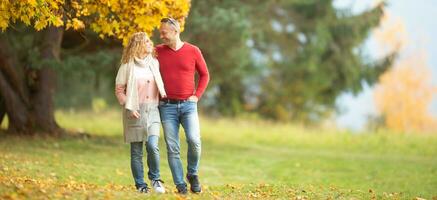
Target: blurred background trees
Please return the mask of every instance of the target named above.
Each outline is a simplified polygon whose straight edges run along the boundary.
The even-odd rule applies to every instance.
[[[433,95],[437,93],[437,88],[431,84],[431,72],[425,61],[424,55],[419,52],[396,62],[393,68],[382,76],[378,85],[375,91],[375,98],[376,106],[378,110],[384,118],[384,124],[390,129],[400,132],[423,132],[437,130],[437,122],[432,116],[429,111],[429,106],[432,101]]]
[[[371,60],[363,52],[363,44],[373,29],[377,27],[383,14],[384,3],[356,16],[348,10],[336,10],[332,1],[301,1],[297,0],[279,1],[225,1],[193,1],[190,15],[187,21],[187,30],[184,35],[186,39],[200,46],[210,68],[212,80],[203,104],[212,112],[227,115],[234,115],[244,112],[255,112],[265,117],[283,121],[296,120],[309,123],[322,121],[336,110],[335,100],[343,92],[360,93],[363,83],[374,84],[378,78],[390,65],[395,53],[389,55],[379,60]]]
[[[297,120],[307,122],[317,122],[329,116],[335,109],[336,98],[343,92],[351,92],[356,94],[362,91],[364,82],[370,85],[375,83],[378,76],[388,68],[394,55],[389,55],[379,60],[371,60],[363,53],[364,43],[373,29],[377,27],[382,16],[384,4],[380,4],[372,9],[354,16],[349,10],[338,10],[333,7],[333,1],[273,1],[259,8],[253,20],[258,30],[254,36],[254,47],[267,59],[265,75],[261,80],[261,89],[258,106],[262,114],[280,120]],[[270,16],[265,19],[261,16]]]
[[[391,66],[397,54],[398,49],[389,52],[379,59],[372,59],[364,50],[364,43],[379,25],[384,16],[384,4],[380,4],[364,12],[356,14],[347,9],[338,9],[333,6],[333,1],[301,0],[268,0],[238,1],[227,0],[215,1],[211,0],[197,1],[159,1],[141,2],[131,5],[126,5],[117,0],[87,3],[72,0],[70,5],[57,5],[59,12],[50,12],[55,14],[43,18],[47,21],[42,25],[38,23],[44,15],[36,16],[17,15],[8,17],[3,10],[21,2],[1,3],[0,27],[5,31],[1,35],[1,76],[3,76],[0,104],[0,119],[8,115],[11,130],[17,130],[22,125],[14,124],[15,118],[8,113],[20,113],[21,108],[48,116],[54,111],[49,106],[28,104],[25,100],[21,100],[20,107],[7,111],[11,102],[18,102],[22,99],[28,99],[28,94],[37,94],[36,89],[28,89],[40,82],[42,76],[38,74],[43,68],[53,71],[45,86],[51,92],[43,94],[53,94],[55,107],[66,109],[94,109],[117,105],[113,93],[114,78],[119,65],[122,45],[128,35],[136,31],[145,31],[152,33],[155,44],[160,43],[158,33],[154,30],[159,24],[159,18],[172,15],[186,25],[181,39],[199,46],[207,62],[211,75],[211,82],[200,105],[205,113],[223,116],[237,116],[243,113],[252,113],[270,119],[286,121],[298,121],[306,123],[317,123],[331,116],[337,110],[336,100],[339,95],[346,92],[357,94],[363,90],[363,84],[374,85]],[[59,42],[49,52],[58,52],[45,60],[41,57],[44,37],[47,31],[52,29],[61,31],[60,41],[48,36],[50,43]],[[20,66],[11,71],[18,70],[20,84],[14,84],[6,66]],[[8,94],[14,94],[13,100],[7,100]],[[5,90],[3,85],[9,85],[10,90]],[[55,124],[54,116],[49,120]],[[42,29],[39,33],[33,29]],[[13,62],[21,64],[3,64]],[[47,98],[42,102],[51,102]],[[35,111],[39,108],[46,111]],[[58,25],[65,28],[55,28]],[[50,1],[36,1],[49,3]]]
[[[406,48],[410,42],[407,38],[407,34],[402,20],[394,17],[390,13],[386,12],[383,17],[381,27],[376,30],[375,35],[379,45],[380,50],[382,54],[388,54],[391,52],[398,52],[399,56],[394,63],[392,68],[384,73],[380,78],[374,92],[374,97],[377,110],[378,111],[381,125],[397,132],[429,132],[437,130],[437,119],[431,115],[429,108],[432,102],[434,95],[437,94],[437,87],[432,85],[432,74],[428,64],[426,51],[418,47],[411,49]]]

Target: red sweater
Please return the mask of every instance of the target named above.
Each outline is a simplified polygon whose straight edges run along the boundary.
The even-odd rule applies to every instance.
[[[176,51],[167,46],[162,44],[156,46],[157,58],[160,65],[160,71],[164,84],[165,90],[167,94],[167,98],[172,99],[184,100],[193,95],[197,96],[200,99],[206,88],[209,81],[209,73],[204,59],[199,48],[184,41],[184,45],[180,49]],[[196,70],[199,75],[199,79],[197,89],[195,87],[195,76]]]

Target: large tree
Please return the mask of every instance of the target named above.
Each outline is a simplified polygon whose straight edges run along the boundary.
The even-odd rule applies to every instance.
[[[60,60],[61,46],[65,29],[81,30],[88,28],[97,33],[102,38],[110,36],[119,39],[126,43],[129,35],[138,31],[144,31],[150,33],[159,25],[161,18],[170,16],[180,20],[182,24],[189,11],[190,0],[159,0],[130,2],[126,0],[101,0],[97,1],[75,0],[66,1],[52,0],[34,0],[22,1],[6,0],[0,2],[0,28],[4,31],[20,23],[32,27],[36,30],[38,57],[36,62],[22,63],[11,44],[11,40],[6,33],[0,34],[0,124],[6,114],[9,120],[8,131],[23,133],[34,133],[38,131],[53,134],[61,133],[62,129],[58,126],[54,117],[54,105],[53,100],[56,83],[56,74],[54,69],[56,62]]]
[[[209,110],[215,110],[224,115],[235,115],[244,110],[244,97],[247,79],[254,77],[256,71],[250,56],[251,49],[246,46],[246,42],[250,37],[250,20],[246,17],[249,11],[247,7],[252,5],[245,5],[239,1],[229,0],[221,1],[193,1],[190,16],[187,20],[186,30],[183,34],[183,39],[193,42],[200,48],[207,62],[210,73],[212,77],[205,96],[203,103]]]
[[[222,114],[234,115],[244,110],[257,112],[266,117],[283,120],[317,121],[327,116],[336,109],[335,101],[338,96],[345,92],[360,93],[365,82],[371,86],[390,65],[394,54],[379,60],[372,60],[363,53],[364,44],[373,29],[377,27],[382,17],[384,4],[379,5],[362,13],[355,14],[346,9],[340,10],[334,7],[332,0],[253,0],[249,1],[215,0],[193,1],[190,16],[187,21],[187,30],[184,34],[185,38],[201,47],[213,77],[206,95],[207,105]]]
[[[253,26],[257,28],[254,34],[254,48],[261,52],[267,60],[266,64],[268,68],[263,79],[259,99],[259,109],[264,115],[283,120],[319,121],[327,116],[335,110],[337,97],[344,92],[359,93],[363,88],[363,84],[373,85],[380,75],[391,66],[392,60],[395,54],[390,55],[380,60],[373,60],[363,52],[364,44],[372,30],[378,26],[382,17],[384,4],[379,5],[364,12],[355,14],[348,10],[340,10],[334,7],[332,0],[321,1],[317,0],[280,0],[278,1],[266,1],[260,4],[253,17]],[[261,16],[270,16],[265,19]]]

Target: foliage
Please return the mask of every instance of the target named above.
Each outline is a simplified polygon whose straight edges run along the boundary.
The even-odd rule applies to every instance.
[[[433,98],[437,93],[437,87],[433,86],[431,82],[432,73],[425,63],[426,58],[416,55],[398,61],[394,68],[384,74],[381,78],[375,93],[376,106],[385,119],[385,125],[389,128],[401,132],[412,132],[437,131],[437,119],[432,116],[429,111],[429,106],[431,105]]]
[[[183,35],[183,39],[192,42],[200,48],[207,62],[211,78],[204,100],[206,105],[209,110],[215,110],[224,115],[235,115],[244,111],[244,100],[245,90],[250,86],[246,84],[247,80],[257,74],[257,70],[254,66],[254,62],[250,59],[250,49],[245,45],[250,35],[250,20],[244,16],[248,15],[247,5],[242,6],[241,2],[229,0],[223,1],[194,1],[192,5],[190,16],[187,21],[187,25],[186,30]]]
[[[124,0],[101,0],[97,1],[81,0],[73,0],[69,1],[59,0],[25,0],[21,1],[9,0],[3,0],[0,4],[0,9],[2,12],[0,16],[0,28],[4,31],[13,23],[20,21],[29,26],[33,27],[37,30],[41,30],[48,26],[63,26],[67,29],[72,28],[75,30],[89,28],[98,33],[101,38],[108,36],[113,36],[122,40],[125,45],[129,36],[135,32],[140,31],[144,31],[150,33],[158,26],[162,18],[170,16],[180,20],[183,25],[184,19],[188,14],[190,6],[190,0],[152,0],[131,2]]]
[[[309,122],[317,122],[329,116],[336,107],[336,98],[341,94],[347,91],[357,95],[363,88],[363,82],[371,85],[375,83],[380,74],[384,72],[390,65],[393,54],[379,60],[372,60],[362,52],[362,48],[372,29],[377,27],[382,16],[384,4],[382,4],[358,14],[353,14],[347,10],[339,10],[334,7],[332,1],[295,1],[273,1],[262,5],[255,16],[254,25],[258,30],[254,36],[255,48],[264,54],[267,60],[268,71],[262,81],[259,110],[265,115],[282,120],[294,119]],[[270,16],[264,19],[260,16]]]
[[[422,132],[437,131],[437,119],[430,114],[429,107],[437,93],[437,87],[432,85],[432,74],[428,65],[426,54],[423,50],[414,50],[410,53],[405,48],[409,43],[404,24],[402,20],[393,16],[389,13],[386,13],[383,18],[382,24],[380,28],[376,30],[376,38],[381,49],[384,54],[396,51],[401,53],[401,55],[394,64],[393,68],[384,73],[380,78],[379,83],[374,92],[376,106],[382,119],[383,123],[387,128],[395,130],[399,132]]]
[[[245,112],[256,112],[265,117],[281,120],[297,120],[307,122],[318,122],[327,117],[336,109],[336,97],[345,92],[356,94],[363,90],[362,83],[373,85],[385,70],[389,68],[394,53],[379,60],[372,60],[362,52],[364,43],[373,29],[377,27],[382,16],[384,4],[381,4],[362,13],[354,14],[347,10],[339,10],[333,7],[332,1],[304,1],[300,0],[286,1],[232,1],[199,1],[193,2],[190,16],[187,21],[187,30],[183,36],[201,48],[211,71],[211,82],[204,102],[210,109],[226,115],[236,115]]]

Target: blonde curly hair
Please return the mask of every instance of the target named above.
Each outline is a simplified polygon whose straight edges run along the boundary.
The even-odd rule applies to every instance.
[[[128,45],[124,48],[121,61],[122,64],[125,64],[131,61],[136,57],[139,58],[144,55],[147,54],[146,44],[149,40],[152,44],[152,49],[153,47],[153,41],[150,40],[147,33],[143,32],[137,32],[132,35],[129,40]],[[156,55],[153,49],[152,55],[154,56]]]

